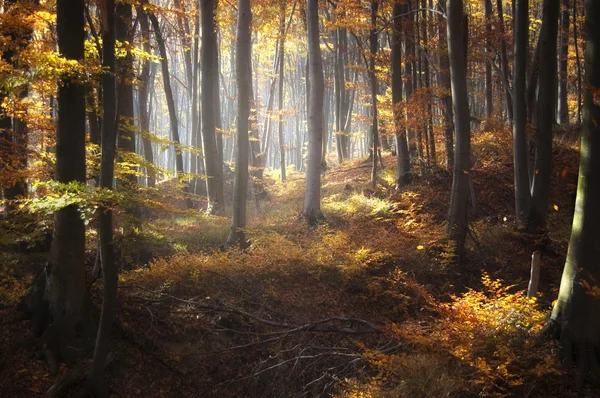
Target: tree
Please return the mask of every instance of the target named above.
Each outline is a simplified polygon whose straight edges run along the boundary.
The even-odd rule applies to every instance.
[[[516,0],[514,60],[513,109],[513,146],[514,168],[514,183],[515,201],[517,224],[524,225],[529,210],[530,200],[528,165],[527,159],[526,132],[527,113],[525,97],[526,81],[526,69],[528,41],[528,27],[529,23],[528,0]]]
[[[448,54],[447,27],[444,18],[440,16],[438,26],[438,32],[440,39],[441,53],[439,57],[440,71],[440,84],[443,90],[442,98],[443,110],[442,108],[443,117],[445,145],[445,152],[446,168],[451,171],[453,167],[454,151],[454,141],[453,106],[451,92],[451,86]],[[439,12],[445,12],[446,4],[446,0],[441,0],[438,4],[437,8]]]
[[[303,215],[309,224],[315,224],[323,217],[320,208],[320,193],[321,188],[320,173],[323,129],[324,81],[319,35],[318,0],[307,0],[306,14],[308,34],[308,57],[309,61],[308,88],[308,151],[305,196]]]
[[[153,28],[156,41],[157,42],[161,58],[161,65],[165,95],[167,103],[170,124],[175,153],[177,178],[181,179],[184,173],[182,152],[181,151],[181,143],[179,135],[179,128],[172,88],[171,89],[170,75],[168,63],[168,58],[166,48],[157,17],[150,9],[144,8]],[[188,208],[190,204],[188,201]]]
[[[46,281],[46,296],[49,302],[51,321],[44,333],[45,340],[53,354],[67,361],[73,361],[72,348],[79,338],[89,350],[92,339],[92,324],[89,311],[89,300],[86,288],[84,264],[85,252],[85,225],[77,205],[71,204],[57,211],[54,215],[54,229],[49,261],[45,269]],[[68,184],[77,183],[83,185],[86,180],[85,125],[85,88],[77,76],[64,76],[58,88],[58,120],[56,132],[56,165],[55,178],[59,183]],[[84,0],[57,0],[57,33],[59,53],[67,60],[83,61],[85,36],[84,23]]]
[[[371,16],[370,45],[370,56],[369,73],[371,89],[371,99],[372,103],[371,114],[371,130],[372,158],[371,185],[372,189],[375,189],[377,177],[377,164],[379,149],[378,117],[377,102],[377,78],[375,72],[375,60],[378,49],[378,36],[376,26],[378,6],[379,6],[378,0],[371,0]]]
[[[393,13],[394,19],[392,43],[392,84],[393,108],[395,130],[397,153],[397,174],[396,187],[407,184],[410,179],[410,162],[406,132],[401,121],[402,115],[399,108],[402,100],[402,20],[400,19],[403,12],[403,5],[398,1],[394,4]]]
[[[249,132],[250,106],[251,70],[248,66],[251,62],[251,26],[252,16],[250,4],[250,0],[238,0],[238,16],[236,40],[236,66],[238,102],[236,158],[235,168],[232,225],[228,240],[228,244],[232,245],[238,243],[244,248],[246,242],[244,229],[246,225],[246,199],[248,187]]]
[[[568,101],[567,97],[568,93],[567,85],[568,69],[569,30],[570,20],[570,0],[562,0],[562,9],[560,19],[561,23],[560,32],[560,42],[559,69],[558,102],[557,124],[568,124],[569,118],[568,105]]]
[[[453,178],[448,220],[449,218],[448,230],[450,239],[454,242],[456,255],[462,256],[468,227],[467,212],[467,204],[469,195],[470,151],[470,114],[467,87],[465,47],[466,41],[465,20],[462,0],[449,0],[447,12],[448,47],[449,53],[455,131],[456,139],[456,147],[454,159]]]
[[[139,117],[139,127],[141,134],[144,158],[148,165],[147,172],[147,185],[154,188],[156,185],[156,173],[153,167],[154,159],[151,141],[149,136],[150,120],[150,116],[148,110],[148,102],[151,84],[154,79],[151,69],[150,60],[144,59],[142,62],[142,70],[139,78],[140,84],[138,91]],[[147,14],[143,12],[141,5],[137,11],[143,43],[143,49],[147,54],[151,53],[151,49],[149,29],[149,23]]]
[[[286,29],[285,28],[285,12],[286,4],[285,0],[281,0],[280,23],[279,52],[280,61],[279,62],[279,72],[278,103],[278,134],[280,158],[281,181],[286,181],[286,165],[285,157],[284,126],[283,105],[284,95],[283,87],[284,77],[285,42]]]
[[[113,236],[113,211],[109,205],[103,204],[99,207],[98,233],[100,237],[100,257],[102,266],[104,287],[103,302],[92,364],[86,382],[89,389],[97,396],[107,396],[108,394],[104,377],[104,373],[113,319],[115,315],[118,278],[114,255]],[[101,145],[100,188],[108,191],[113,190],[114,168],[118,120],[117,113],[115,82],[115,10],[114,0],[104,0],[102,12],[102,35],[103,47],[102,60],[103,66],[106,70],[102,77],[103,104],[102,102],[103,116]]]
[[[533,178],[531,193],[532,197],[530,210],[527,222],[529,232],[535,232],[537,228],[546,226],[550,188],[550,180],[552,165],[552,130],[555,119],[556,99],[557,53],[557,45],[559,10],[559,2],[552,0],[544,0],[539,56],[541,61],[539,68],[539,86],[537,106],[537,115],[541,116],[536,118],[536,147]]]
[[[493,109],[493,92],[492,69],[491,60],[486,60],[485,69],[485,117],[487,118],[491,117]],[[484,9],[486,24],[486,37],[485,41],[486,49],[489,51],[491,44],[491,37],[492,27],[491,23],[492,9],[492,5],[491,0],[484,0]]]
[[[208,203],[207,214],[220,214],[224,211],[223,180],[223,167],[217,155],[216,130],[216,116],[217,108],[214,101],[215,85],[219,77],[218,72],[217,54],[216,50],[217,40],[215,29],[215,9],[217,5],[216,0],[201,0],[202,37],[201,56],[202,80],[201,84],[202,92],[202,132],[205,166],[207,178],[207,189]]]
[[[581,139],[581,154],[575,210],[569,246],[557,301],[552,311],[550,329],[561,342],[563,355],[569,368],[574,358],[577,363],[580,383],[591,375],[596,381],[600,375],[600,369],[598,365],[600,349],[600,319],[597,315],[600,310],[600,298],[598,284],[600,280],[600,265],[598,261],[600,250],[598,243],[598,229],[600,225],[600,176],[597,171],[600,167],[600,127],[597,122],[600,118],[600,105],[596,99],[600,81],[600,3],[594,0],[585,0],[585,20],[586,38],[584,118]]]

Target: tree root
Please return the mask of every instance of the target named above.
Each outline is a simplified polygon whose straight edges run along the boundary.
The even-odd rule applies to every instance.
[[[49,388],[44,396],[46,398],[51,398],[64,396],[68,389],[74,385],[83,381],[87,374],[92,363],[88,361],[83,361],[73,368],[62,377],[59,379]],[[109,353],[106,363],[108,365],[114,358],[114,354]]]

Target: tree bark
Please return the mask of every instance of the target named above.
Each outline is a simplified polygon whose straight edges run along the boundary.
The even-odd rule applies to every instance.
[[[84,222],[76,205],[70,205],[54,213],[54,229],[49,261],[45,269],[46,283],[46,292],[52,316],[52,322],[45,331],[44,335],[53,354],[60,355],[63,359],[67,359],[69,348],[77,345],[78,335],[82,336],[84,347],[91,349],[93,329],[89,311],[89,300],[86,288],[84,264],[85,252],[85,229]],[[58,88],[58,119],[56,133],[56,168],[55,177],[57,181],[64,184],[77,182],[84,186],[86,179],[85,126],[85,87],[76,77],[65,76]],[[83,62],[85,34],[84,27],[84,1],[57,0],[57,33],[59,53],[66,59]]]
[[[110,207],[102,204],[99,208],[99,219],[100,255],[103,273],[104,290],[103,303],[92,363],[86,382],[87,386],[95,396],[108,396],[107,386],[104,380],[104,370],[107,358],[113,319],[115,315],[118,277],[114,258],[113,237],[113,213]],[[115,9],[114,0],[103,0],[102,17],[102,29],[103,49],[102,60],[103,66],[106,70],[102,78],[103,104],[103,116],[101,146],[100,187],[107,190],[113,190],[114,167],[118,120],[116,105],[115,76]]]
[[[207,176],[207,189],[208,203],[207,214],[222,214],[224,210],[223,177],[223,165],[219,163],[219,159],[217,155],[216,132],[216,105],[214,101],[214,85],[218,77],[216,53],[217,40],[215,30],[215,10],[217,6],[216,0],[201,0],[202,37],[201,56],[202,78],[202,134],[204,149],[205,168]]]
[[[443,92],[441,100],[443,105],[443,116],[445,144],[446,169],[452,170],[454,161],[454,133],[453,110],[453,103],[451,93],[450,71],[448,53],[447,28],[447,23],[441,15],[438,24],[438,31],[441,50],[439,59],[440,67],[439,77]],[[441,0],[438,4],[438,11],[445,12],[446,4],[446,0]]]
[[[490,118],[493,111],[493,92],[492,69],[491,60],[487,59],[485,65],[485,117]],[[491,0],[484,0],[484,15],[486,22],[485,28],[486,34],[485,42],[486,48],[489,51],[491,47],[491,41],[492,27],[491,23],[492,11],[492,5]]]
[[[154,159],[151,142],[149,134],[150,126],[150,121],[148,109],[148,103],[151,84],[151,74],[150,61],[145,58],[142,62],[142,70],[140,76],[140,85],[138,91],[139,117],[139,126],[144,155],[144,158],[148,165],[146,168],[147,180],[147,186],[154,188],[156,185],[156,172],[154,168]],[[149,24],[147,15],[143,11],[141,7],[137,7],[137,11],[143,43],[143,51],[151,55],[152,51],[150,43]]]
[[[161,65],[163,80],[165,95],[167,102],[171,127],[172,139],[174,143],[176,157],[175,157],[177,177],[182,178],[184,172],[180,138],[179,137],[179,128],[172,88],[171,87],[167,53],[165,44],[161,32],[159,23],[157,17],[151,12],[146,10],[147,15],[152,25],[159,50],[161,58]]]
[[[238,0],[238,14],[236,44],[236,75],[238,99],[237,132],[236,157],[235,169],[232,225],[228,240],[229,245],[239,244],[243,249],[246,245],[246,241],[244,229],[246,225],[246,200],[249,174],[248,172],[250,101],[250,89],[252,84],[250,70],[248,66],[251,62],[251,32],[250,28],[252,17],[250,0]]]
[[[504,84],[508,118],[510,124],[513,124],[513,92],[510,84],[511,78],[509,69],[505,35],[504,17],[502,0],[497,0],[498,23],[500,34],[500,50],[502,77]]]
[[[279,144],[281,181],[286,181],[286,164],[285,153],[284,130],[283,104],[283,99],[284,92],[283,90],[284,74],[285,44],[285,12],[286,4],[285,0],[281,0],[280,23],[279,52],[280,56],[279,67],[279,71],[278,104],[278,136]]]
[[[515,33],[514,81],[513,88],[514,93],[513,104],[513,145],[514,167],[514,181],[515,203],[517,223],[521,226],[525,224],[530,204],[531,197],[529,189],[529,182],[526,139],[526,125],[527,119],[525,91],[526,91],[526,70],[528,39],[529,16],[528,9],[528,0],[516,0]]]
[[[568,60],[569,38],[570,12],[570,0],[562,0],[561,22],[560,35],[560,54],[558,59],[559,63],[558,103],[557,122],[559,124],[564,125],[569,123],[568,96],[568,87],[567,83],[568,73]]]
[[[320,207],[320,197],[321,183],[320,179],[323,126],[324,84],[323,67],[320,48],[319,29],[318,0],[307,0],[306,14],[308,34],[308,68],[309,72],[308,87],[308,152],[305,197],[303,215],[309,224],[313,225],[323,218]]]
[[[370,60],[369,71],[371,90],[372,111],[371,115],[372,119],[371,124],[372,158],[371,185],[372,189],[375,189],[377,180],[377,165],[379,146],[378,119],[377,98],[377,78],[375,73],[376,57],[378,49],[378,36],[376,28],[378,6],[379,6],[378,0],[371,0],[371,19],[370,42]]]
[[[462,258],[464,251],[464,244],[468,226],[467,213],[467,204],[469,195],[470,151],[470,117],[466,70],[464,17],[462,0],[450,0],[447,12],[448,40],[449,55],[456,140],[456,148],[454,160],[453,177],[449,215],[448,231],[450,239],[454,242],[456,255]]]
[[[397,172],[396,183],[396,188],[410,183],[410,162],[406,132],[401,121],[403,115],[400,109],[402,98],[402,25],[401,15],[403,14],[403,5],[398,1],[394,4],[393,13],[394,19],[392,45],[392,52],[391,56],[393,113],[394,117],[395,132],[397,152],[397,163],[396,168]]]
[[[537,114],[541,117],[537,117],[536,134],[536,147],[532,188],[531,189],[532,200],[527,225],[529,231],[534,232],[539,228],[546,228],[550,187],[550,181],[552,166],[552,130],[555,119],[557,71],[557,47],[558,23],[560,8],[557,0],[544,0],[543,7],[542,26],[540,36],[540,59],[545,61],[540,63],[539,76],[539,89],[537,105]]]
[[[600,119],[600,107],[594,99],[593,89],[600,87],[600,3],[595,0],[585,0],[585,26],[587,39],[585,65],[585,115],[581,139],[581,155],[576,202],[571,236],[557,302],[552,311],[551,325],[554,326],[561,341],[562,351],[566,364],[570,369],[574,359],[577,363],[580,386],[586,378],[598,380],[600,369],[598,365],[600,349],[600,319],[597,315],[600,310],[600,298],[598,294],[598,281],[600,281],[600,246],[598,240],[600,221],[600,173],[600,128],[596,121]]]

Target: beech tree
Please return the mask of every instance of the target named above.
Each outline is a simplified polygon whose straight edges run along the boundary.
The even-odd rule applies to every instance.
[[[45,282],[40,285],[46,289],[43,300],[48,299],[51,317],[45,318],[50,321],[50,325],[40,325],[40,329],[52,355],[50,362],[61,360],[73,362],[75,352],[72,347],[82,345],[90,351],[93,337],[93,328],[90,313],[90,304],[85,282],[84,260],[85,256],[85,226],[77,204],[70,204],[54,213],[54,229],[49,260],[44,272]],[[63,184],[85,184],[86,177],[85,128],[85,89],[78,76],[63,76],[61,84],[58,88],[58,115],[56,133],[56,181]],[[84,58],[84,0],[73,1],[57,0],[57,35],[59,52],[65,59],[82,62]],[[51,363],[51,370],[56,371],[56,365]],[[38,309],[43,311],[44,305],[39,305]]]
[[[525,97],[526,83],[526,64],[528,47],[529,11],[529,0],[516,0],[514,59],[513,110],[513,141],[514,173],[514,184],[516,215],[518,224],[524,225],[529,209],[531,198],[529,188],[529,180],[527,156],[526,134],[527,112]]]
[[[403,5],[397,1],[394,5],[393,11],[394,23],[393,28],[391,65],[392,69],[392,84],[393,108],[396,141],[397,153],[397,177],[396,186],[398,187],[409,182],[410,178],[410,162],[406,132],[403,127],[401,119],[403,115],[399,108],[402,100],[402,24],[401,17],[403,13]]]
[[[118,274],[115,262],[113,239],[113,210],[109,205],[103,204],[99,207],[98,230],[100,238],[100,257],[102,266],[104,287],[102,308],[92,363],[86,382],[93,395],[104,397],[109,395],[104,377],[104,370],[108,353],[112,324],[116,309]],[[114,0],[103,0],[102,17],[102,36],[103,46],[102,61],[105,72],[102,77],[103,103],[102,102],[103,114],[101,149],[100,180],[100,187],[108,191],[113,190],[114,171],[117,131],[119,120],[117,113],[115,82],[115,6]]]
[[[238,102],[237,131],[236,156],[234,186],[232,225],[227,243],[232,245],[238,243],[244,248],[246,242],[244,229],[246,225],[246,201],[249,175],[248,170],[249,149],[250,111],[250,90],[252,82],[249,65],[251,61],[251,32],[250,28],[252,19],[250,0],[238,0],[238,15],[236,41],[236,66]]]
[[[306,13],[308,36],[308,107],[308,152],[305,195],[303,214],[309,224],[316,224],[322,217],[320,206],[321,176],[321,162],[323,126],[324,80],[319,35],[318,0],[307,0]]]
[[[219,78],[216,47],[217,43],[215,28],[215,9],[217,5],[217,0],[201,0],[202,41],[201,52],[201,63],[202,113],[202,133],[205,167],[207,178],[207,187],[208,205],[207,212],[211,214],[222,214],[224,209],[223,194],[223,166],[219,161],[217,153],[216,126],[216,116],[217,108],[214,100],[215,90],[214,86]]]
[[[600,281],[600,265],[598,261],[600,250],[597,237],[600,224],[600,176],[598,172],[600,165],[600,127],[597,122],[600,118],[600,105],[595,99],[600,82],[600,3],[594,0],[585,0],[585,21],[586,43],[584,117],[581,138],[581,155],[575,209],[571,235],[557,302],[553,308],[550,325],[555,337],[560,339],[562,350],[567,366],[571,367],[573,360],[577,364],[580,384],[587,378],[597,380],[600,376],[600,369],[598,365],[600,348],[600,319],[597,315],[600,310],[600,296],[598,292],[598,281]]]
[[[449,214],[448,232],[451,240],[455,242],[455,252],[458,256],[462,256],[468,227],[467,212],[467,203],[469,195],[470,151],[470,119],[469,102],[467,92],[466,61],[465,52],[465,32],[464,27],[465,19],[462,0],[449,0],[447,11],[448,48],[449,54],[456,142],[456,147],[454,159],[453,176]]]

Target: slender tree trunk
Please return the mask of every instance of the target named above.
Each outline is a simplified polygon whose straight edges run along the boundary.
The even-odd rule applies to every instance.
[[[491,60],[487,59],[485,65],[485,117],[490,118],[493,111],[493,92],[492,69]],[[484,0],[484,14],[486,22],[486,36],[485,40],[486,50],[490,51],[491,47],[492,22],[491,24],[492,12],[492,5],[491,0]]]
[[[308,69],[309,73],[308,86],[308,152],[305,197],[303,214],[308,223],[312,225],[317,223],[323,217],[320,208],[320,200],[321,180],[320,182],[323,126],[324,85],[323,66],[320,47],[319,30],[318,0],[307,0],[306,15],[308,34]]]
[[[107,396],[107,386],[104,380],[104,371],[108,352],[113,319],[115,315],[118,277],[114,258],[113,237],[113,215],[112,210],[109,206],[101,205],[99,209],[99,217],[100,255],[103,273],[104,289],[103,302],[99,327],[95,345],[93,361],[86,382],[92,392],[96,396]],[[103,103],[102,146],[100,173],[100,187],[109,190],[113,190],[114,167],[118,119],[116,109],[115,72],[115,6],[113,0],[104,0],[102,12],[103,23],[102,28],[103,50],[102,58],[103,66],[106,70],[102,78]]]
[[[455,129],[456,133],[456,148],[454,162],[453,179],[449,212],[449,219],[448,230],[450,239],[454,242],[456,255],[462,257],[464,250],[464,245],[468,227],[467,212],[467,204],[469,195],[470,161],[470,116],[467,86],[465,46],[466,33],[464,29],[465,20],[463,12],[463,0],[449,0],[447,13],[448,43]]]
[[[204,146],[205,169],[207,176],[207,183],[208,205],[207,214],[222,214],[224,207],[223,182],[223,167],[220,163],[217,155],[216,132],[216,107],[214,101],[214,85],[218,77],[216,53],[215,49],[217,44],[215,29],[215,11],[217,4],[216,0],[201,0],[202,33],[201,61],[202,71],[202,135]]]
[[[430,68],[428,56],[426,51],[428,47],[428,34],[430,25],[428,23],[427,12],[427,1],[423,0],[422,5],[423,10],[422,37],[424,49],[423,52],[423,61],[422,63],[424,75],[424,88],[429,89],[431,83],[430,80]],[[432,109],[431,100],[428,100],[427,105],[427,117],[426,136],[429,144],[427,149],[428,155],[428,165],[437,164],[436,146],[432,115]]]
[[[406,132],[402,125],[402,113],[400,108],[402,100],[402,23],[401,16],[403,13],[403,6],[398,0],[394,5],[393,11],[394,19],[392,45],[391,65],[392,71],[392,88],[393,110],[397,152],[397,173],[396,186],[397,188],[410,182],[410,162]]]
[[[447,24],[443,17],[439,16],[438,28],[439,39],[441,50],[439,61],[440,65],[439,79],[443,90],[442,98],[443,110],[442,108],[443,115],[445,146],[446,169],[452,170],[454,161],[454,133],[453,110],[453,102],[451,94],[450,65],[449,67],[447,32]],[[438,4],[438,11],[444,12],[446,7],[446,0],[441,0]]]
[[[171,131],[175,149],[175,161],[177,177],[181,179],[184,173],[183,162],[183,158],[181,150],[181,143],[179,135],[179,128],[176,111],[175,103],[171,86],[168,62],[168,57],[165,44],[160,29],[158,20],[152,12],[145,10],[152,25],[159,50],[161,58],[161,65],[165,94],[169,115]]]
[[[156,186],[156,172],[154,166],[154,159],[150,137],[150,121],[148,109],[149,94],[151,85],[151,72],[150,61],[146,59],[142,61],[142,70],[140,76],[140,85],[138,91],[139,115],[139,124],[144,156],[144,158],[147,163],[146,171],[147,175],[147,185],[152,188]],[[143,43],[143,50],[147,53],[152,53],[150,42],[149,26],[148,17],[139,6],[137,11]]]
[[[129,48],[125,48],[127,53],[124,58],[120,58],[116,64],[116,71],[118,78],[118,87],[117,92],[119,97],[117,114],[119,115],[119,129],[117,134],[118,146],[119,150],[124,153],[128,152],[134,154],[136,153],[135,139],[133,85],[133,57]],[[133,19],[132,6],[127,3],[117,3],[115,11],[115,39],[123,43],[133,44]],[[127,174],[127,178],[121,182],[133,187],[137,184],[137,178],[135,173]],[[127,161],[121,156],[119,161]]]
[[[578,385],[582,385],[585,379],[596,380],[600,377],[600,372],[598,367],[600,347],[600,319],[597,315],[600,311],[600,302],[597,292],[600,275],[600,246],[598,240],[600,221],[600,173],[600,127],[596,121],[600,119],[600,107],[593,97],[593,92],[591,88],[600,87],[600,2],[593,0],[585,0],[586,53],[585,68],[585,112],[581,141],[581,155],[577,193],[571,237],[557,301],[552,312],[551,323],[561,341],[562,352],[567,366],[571,367],[574,359],[578,369]]]
[[[284,93],[283,89],[284,75],[285,45],[285,8],[286,4],[285,0],[281,0],[280,28],[279,49],[280,58],[279,69],[278,106],[278,135],[280,159],[280,166],[281,180],[286,181],[286,164],[285,153],[284,128],[283,103],[283,97]]]
[[[560,54],[558,59],[559,63],[558,105],[557,123],[563,125],[569,123],[568,96],[568,87],[567,83],[568,73],[568,61],[569,39],[570,11],[570,0],[562,0],[561,22],[560,35]]]
[[[246,225],[246,200],[249,174],[248,169],[249,140],[250,94],[252,81],[249,66],[251,62],[251,32],[250,28],[252,17],[250,0],[238,0],[238,16],[236,42],[236,66],[238,102],[236,158],[235,169],[232,223],[231,231],[228,238],[228,245],[239,243],[241,247],[246,247],[246,241],[244,229]]]
[[[371,131],[372,139],[372,154],[371,187],[375,190],[377,179],[377,158],[379,142],[378,125],[377,94],[377,78],[375,72],[375,60],[378,49],[378,37],[376,27],[378,6],[379,6],[378,0],[371,0],[371,20],[370,43],[370,50],[371,54],[369,70],[371,89],[372,113]]]
[[[577,21],[577,0],[573,0],[573,34],[575,50],[577,70],[577,104],[578,102],[577,111],[577,124],[580,125],[582,121],[581,117],[582,115],[582,95],[583,89],[582,78],[583,74],[581,64],[580,52],[579,51]]]
[[[518,225],[524,225],[529,209],[531,197],[529,189],[529,182],[526,139],[526,127],[527,117],[525,96],[526,74],[526,67],[528,36],[529,17],[528,10],[528,0],[516,0],[515,43],[514,50],[515,54],[514,65],[514,92],[513,113],[514,117],[513,128],[514,183],[516,215]]]
[[[503,7],[502,0],[497,0],[498,24],[500,36],[500,55],[501,61],[502,77],[504,84],[506,101],[508,118],[510,123],[513,124],[513,92],[510,83],[511,79],[508,62],[506,39],[505,38],[505,29]],[[517,0],[513,0],[513,6]]]
[[[539,76],[540,85],[537,106],[537,114],[541,116],[537,118],[536,141],[536,148],[532,189],[532,199],[528,222],[528,230],[533,233],[539,228],[545,228],[547,219],[552,163],[552,130],[555,119],[556,99],[557,53],[558,22],[560,6],[557,0],[544,0],[543,7],[542,26],[540,36],[540,59],[544,59],[544,63],[540,65]]]

